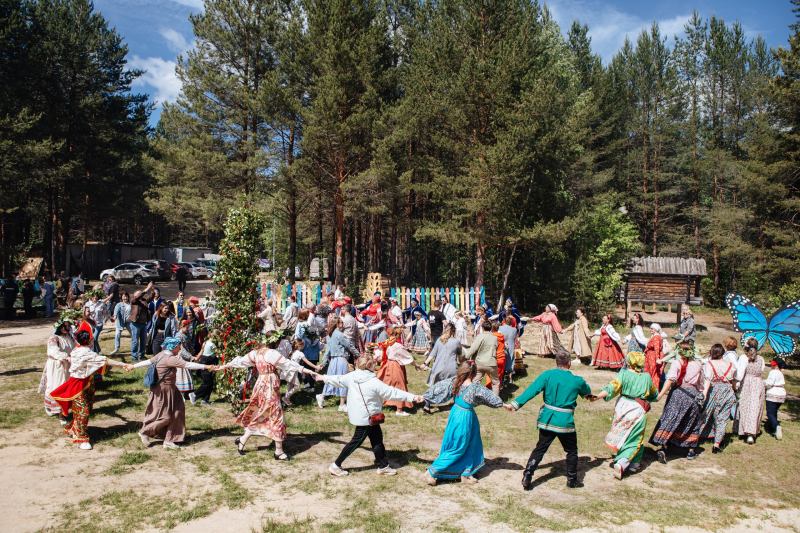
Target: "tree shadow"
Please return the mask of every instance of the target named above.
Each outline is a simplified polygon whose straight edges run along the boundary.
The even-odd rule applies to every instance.
[[[566,459],[562,459],[548,464],[542,463],[536,468],[539,470],[550,467],[550,471],[542,477],[534,477],[531,488],[534,488],[545,483],[549,480],[562,477],[566,479],[567,468]],[[586,455],[578,458],[578,482],[582,483],[585,477],[586,473],[603,464],[607,459],[601,458],[589,459]]]
[[[12,376],[21,375],[34,372],[41,372],[41,370],[36,368],[27,368],[23,369],[10,370],[4,372],[0,372],[0,376]]]

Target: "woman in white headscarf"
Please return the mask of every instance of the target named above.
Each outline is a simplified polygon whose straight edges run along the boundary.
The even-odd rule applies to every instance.
[[[540,357],[546,357],[551,354],[555,354],[558,350],[565,350],[557,335],[563,330],[556,315],[558,308],[553,304],[548,304],[545,309],[545,312],[533,318],[533,320],[542,323],[542,331],[539,346],[539,352]]]

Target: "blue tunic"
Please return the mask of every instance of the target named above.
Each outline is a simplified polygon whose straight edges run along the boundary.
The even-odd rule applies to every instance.
[[[449,414],[448,421],[438,457],[428,469],[432,477],[440,479],[454,479],[471,476],[484,466],[484,459],[479,420],[474,410],[475,405],[483,404],[493,408],[502,407],[503,401],[480,383],[475,382],[468,386],[461,386],[460,395],[455,397],[454,404]],[[453,397],[453,383],[456,378],[450,378],[436,384],[424,394],[424,398],[433,404],[441,404]]]

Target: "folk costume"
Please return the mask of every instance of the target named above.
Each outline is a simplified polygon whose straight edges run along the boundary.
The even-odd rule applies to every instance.
[[[438,458],[427,468],[430,475],[437,479],[454,479],[472,476],[485,465],[479,420],[475,412],[476,405],[484,405],[496,409],[503,406],[503,401],[480,383],[474,382],[469,385],[462,385],[456,394],[454,388],[455,376],[439,382],[427,391],[423,396],[427,403],[442,404],[454,398],[454,404],[448,416],[448,420]]]
[[[440,336],[428,357],[433,360],[433,364],[426,385],[431,387],[440,382],[455,377],[457,373],[459,356],[464,352],[460,341],[457,337],[452,337],[443,342]]]
[[[576,354],[577,358],[576,363],[581,364],[580,357],[591,357],[592,353],[591,342],[592,333],[589,328],[587,316],[582,316],[576,319],[574,323],[564,330],[565,333],[569,332],[570,336],[567,346],[568,352]]]
[[[462,348],[467,348],[469,345],[467,337],[467,330],[466,319],[459,312],[456,316],[457,318],[455,324],[455,336],[460,342]]]
[[[666,463],[666,447],[670,444],[674,444],[680,447],[691,448],[687,458],[692,459],[696,457],[694,450],[698,444],[703,421],[702,406],[704,399],[702,393],[704,380],[702,363],[689,358],[688,354],[671,366],[665,378],[672,383],[670,391],[660,418],[657,423],[649,442],[654,445],[662,446],[658,453],[659,461]]]
[[[365,325],[363,336],[364,343],[379,342],[384,342],[388,336],[385,327],[376,330],[372,330],[368,327],[382,322],[383,316],[381,311],[380,292],[376,292],[373,296],[371,301],[367,307],[361,312],[361,316],[364,321]]]
[[[614,329],[610,322],[609,322],[594,332],[594,335],[599,335],[600,339],[594,353],[593,359],[591,365],[606,368],[618,369],[622,367],[624,362],[624,356],[621,348],[619,344],[620,336]]]
[[[259,375],[253,389],[249,403],[236,419],[245,429],[246,434],[266,437],[272,440],[282,442],[286,436],[286,423],[281,403],[279,370],[298,372],[303,372],[304,367],[292,361],[285,358],[276,350],[264,347],[251,351],[247,355],[237,357],[220,368],[228,368],[243,369],[255,367],[258,371]]]
[[[428,336],[430,331],[427,321],[419,312],[416,312],[416,322],[414,326],[412,326],[413,336],[409,346],[409,350],[416,353],[426,353],[430,350],[430,345]]]
[[[556,368],[544,372],[517,398],[509,403],[517,411],[540,393],[543,393],[543,405],[540,409],[537,422],[539,430],[539,440],[528,461],[523,476],[522,484],[527,489],[531,488],[533,474],[553,441],[558,438],[567,455],[567,487],[578,487],[577,475],[578,451],[574,415],[578,396],[584,397],[591,394],[591,389],[584,379],[574,375],[567,368]]]
[[[70,321],[62,320],[55,324],[55,330],[48,340],[47,347],[47,361],[43,370],[38,390],[39,394],[44,394],[44,408],[49,417],[62,414],[62,406],[51,397],[51,392],[59,387],[69,379],[70,355],[77,344],[70,330],[64,335],[59,335],[58,331],[65,325],[70,326]]]
[[[539,345],[538,354],[543,357],[553,354],[564,348],[559,339],[557,334],[562,332],[562,328],[556,315],[557,309],[554,304],[547,304],[547,311],[533,318],[533,320],[542,323],[542,331]]]
[[[637,324],[625,338],[624,343],[628,344],[628,353],[633,352],[637,352],[644,353],[647,347],[648,341],[644,333],[643,327]],[[636,316],[639,316],[641,321],[641,317],[637,312]]]
[[[605,402],[619,397],[615,407],[612,426],[605,439],[605,445],[617,453],[614,464],[616,478],[621,479],[623,472],[628,469],[634,472],[639,469],[644,450],[643,444],[645,427],[647,422],[647,413],[650,409],[650,403],[658,397],[658,390],[649,373],[643,371],[646,357],[640,352],[629,352],[626,358],[627,364],[608,385],[601,390],[606,392]]]
[[[349,373],[348,357],[355,360],[360,356],[359,352],[351,343],[342,331],[336,328],[331,335],[327,344],[321,364],[323,367],[329,364],[327,372],[328,375],[344,375]],[[347,397],[347,390],[344,388],[337,388],[326,384],[323,389],[321,396],[330,396]]]
[[[506,299],[506,304],[503,310],[499,313],[498,318],[501,324],[502,324],[507,316],[512,316],[515,322],[514,327],[516,327],[521,337],[524,332],[524,323],[522,322],[522,318],[518,310],[514,304],[512,296]]]
[[[658,364],[658,359],[661,359],[665,348],[664,335],[659,324],[653,323],[650,328],[656,330],[656,334],[651,337],[648,341],[644,352],[645,358],[644,371],[649,373],[654,384],[658,387],[662,376],[665,364],[663,362]]]
[[[428,315],[427,314],[416,299],[412,298],[411,301],[411,306],[403,310],[403,318],[408,321],[416,320],[417,316],[417,312],[419,312],[421,316],[427,320]],[[416,325],[412,325],[411,328],[412,337],[415,335],[417,330]]]
[[[413,356],[398,342],[393,342],[390,340],[385,344],[383,361],[380,368],[377,373],[377,378],[390,387],[406,392],[408,383],[405,365],[414,364]],[[403,407],[410,408],[414,405],[408,401],[385,400],[384,405],[392,406],[398,408],[398,414]]]
[[[74,444],[78,444],[81,449],[88,450],[92,448],[87,430],[89,417],[93,406],[95,390],[95,374],[104,375],[107,371],[109,366],[124,366],[123,363],[109,359],[92,351],[88,346],[92,343],[91,326],[85,320],[76,331],[76,337],[82,332],[88,333],[88,339],[84,344],[80,344],[70,353],[70,378],[61,385],[50,392],[50,397],[61,406],[62,414],[66,416],[71,408],[74,418],[62,429],[66,434],[71,435]]]
[[[737,379],[739,383],[739,402],[734,423],[733,430],[741,436],[756,436],[759,432],[763,415],[765,398],[765,387],[761,377],[765,367],[764,359],[760,356],[756,356],[756,361],[749,362],[747,354],[742,354],[739,359],[737,366]]]
[[[701,427],[700,438],[714,438],[714,448],[720,448],[728,423],[731,418],[731,412],[736,403],[736,397],[732,385],[736,377],[736,366],[722,359],[710,360],[704,364],[703,369],[705,381],[711,383],[708,392],[704,408],[704,419]]]
[[[134,364],[134,368],[140,368],[154,365],[158,383],[150,387],[147,404],[144,415],[143,426],[139,434],[145,444],[149,444],[149,438],[162,438],[164,448],[176,448],[176,443],[183,442],[185,438],[185,405],[183,397],[177,386],[178,375],[177,370],[205,370],[205,365],[187,361],[179,355],[172,354],[172,350],[179,346],[183,349],[180,339],[173,337],[168,337],[161,343],[162,351],[152,358]]]

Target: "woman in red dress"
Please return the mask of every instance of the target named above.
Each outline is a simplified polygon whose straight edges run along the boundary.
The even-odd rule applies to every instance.
[[[659,324],[653,322],[650,327],[651,337],[647,344],[645,352],[645,358],[644,371],[650,374],[654,384],[658,388],[665,364],[656,362],[663,357],[664,341],[663,337],[664,333]]]
[[[622,368],[624,361],[624,355],[619,344],[620,338],[619,334],[614,330],[611,319],[611,315],[608,314],[603,317],[603,324],[600,329],[596,330],[593,336],[600,336],[600,341],[596,347],[591,365],[603,368],[617,369]]]

